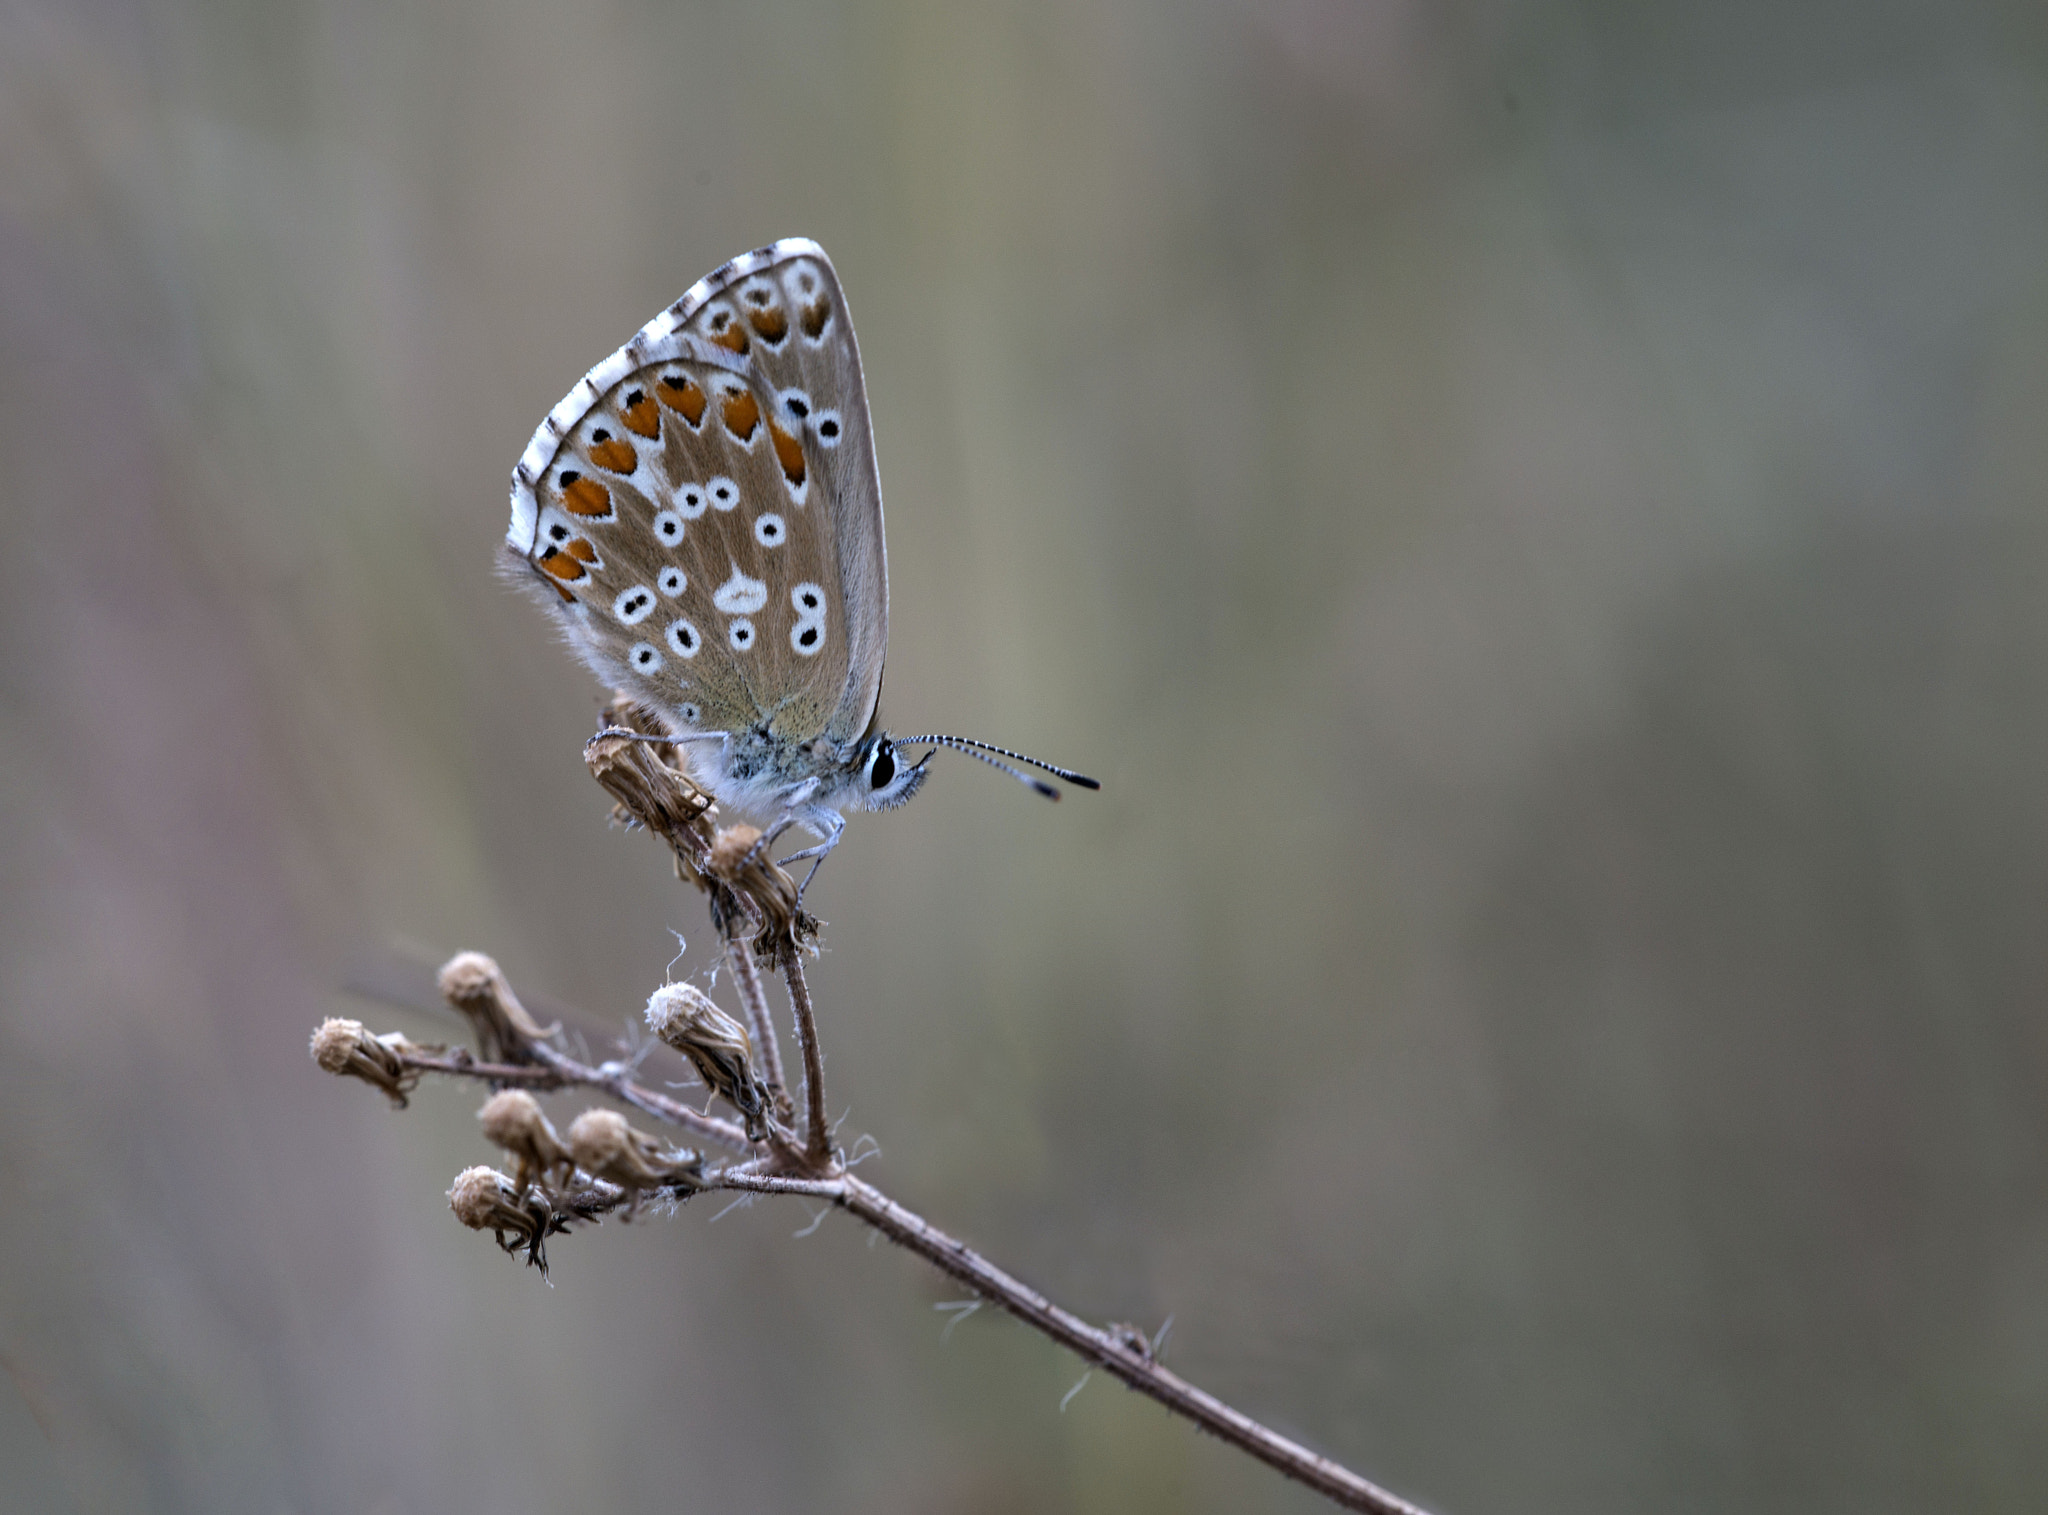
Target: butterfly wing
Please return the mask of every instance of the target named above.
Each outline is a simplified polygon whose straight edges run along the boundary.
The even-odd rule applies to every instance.
[[[587,374],[538,429],[513,475],[508,546],[542,581],[568,639],[601,678],[665,712],[680,731],[766,731],[779,741],[849,744],[866,732],[878,702],[887,636],[887,586],[881,496],[857,347],[837,278],[822,248],[793,238],[730,261]]]

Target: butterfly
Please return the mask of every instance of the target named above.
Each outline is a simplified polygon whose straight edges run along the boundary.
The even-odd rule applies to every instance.
[[[514,575],[537,589],[570,645],[602,680],[658,712],[691,754],[692,775],[727,809],[770,821],[768,841],[796,824],[821,840],[782,861],[821,860],[841,840],[847,811],[893,809],[916,795],[941,747],[976,756],[1055,800],[1060,790],[1013,765],[1019,762],[1092,790],[1096,780],[981,741],[945,735],[893,737],[880,726],[879,705],[888,632],[887,566],[879,479],[856,340],[834,267],[815,242],[789,238],[727,262],[585,375],[538,428],[513,473],[505,558]],[[929,747],[915,762],[902,749]]]

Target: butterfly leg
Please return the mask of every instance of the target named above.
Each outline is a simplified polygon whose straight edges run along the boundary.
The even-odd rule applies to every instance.
[[[741,859],[740,868],[749,868],[758,862],[775,841],[797,823],[797,816],[786,813],[760,834]]]
[[[825,837],[820,843],[789,855],[778,862],[778,866],[786,868],[792,863],[808,859],[812,860],[812,865],[798,891],[798,904],[800,908],[804,893],[814,879],[825,858],[837,845],[844,831],[846,822],[837,812],[825,811],[818,818],[826,827]]]

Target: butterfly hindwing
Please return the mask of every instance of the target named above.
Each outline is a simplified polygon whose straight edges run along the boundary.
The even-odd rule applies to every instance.
[[[879,487],[857,349],[836,278],[823,252],[810,242],[788,241],[735,260],[705,280],[586,377],[544,423],[515,473],[510,544],[547,582],[567,636],[599,675],[667,712],[680,728],[738,732],[760,725],[799,743],[821,736],[843,745],[859,737],[875,713],[887,636],[887,589]]]

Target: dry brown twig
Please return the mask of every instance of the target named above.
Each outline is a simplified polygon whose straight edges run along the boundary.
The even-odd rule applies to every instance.
[[[460,954],[440,971],[442,993],[472,1024],[479,1050],[420,1045],[396,1033],[375,1037],[355,1020],[329,1020],[314,1033],[312,1051],[322,1069],[375,1084],[399,1107],[425,1074],[474,1078],[496,1090],[479,1114],[487,1137],[513,1158],[513,1176],[480,1165],[458,1175],[448,1197],[458,1219],[545,1271],[547,1238],[616,1212],[631,1220],[645,1200],[677,1203],[706,1190],[795,1195],[827,1201],[1081,1357],[1206,1431],[1347,1508],[1382,1515],[1426,1515],[1420,1508],[1256,1422],[1163,1367],[1145,1333],[1127,1325],[1096,1326],[1051,1301],[850,1172],[827,1124],[816,1020],[802,966],[819,927],[800,907],[794,882],[753,846],[760,834],[750,827],[714,828],[711,803],[672,762],[674,746],[632,739],[626,732],[661,734],[649,715],[621,700],[607,712],[612,727],[586,746],[586,762],[615,801],[614,819],[650,831],[670,846],[679,878],[705,891],[747,1021],[737,1021],[691,985],[664,985],[648,1001],[648,1027],[691,1061],[710,1090],[740,1116],[739,1124],[701,1112],[637,1082],[625,1064],[585,1064],[552,1044],[558,1028],[539,1026],[521,1005],[496,963],[477,952]],[[559,1136],[528,1090],[593,1089],[731,1155],[714,1167],[697,1151],[671,1147],[607,1108],[588,1109]],[[785,1085],[777,1036],[758,966],[780,970],[788,990],[806,1085],[801,1125]]]

